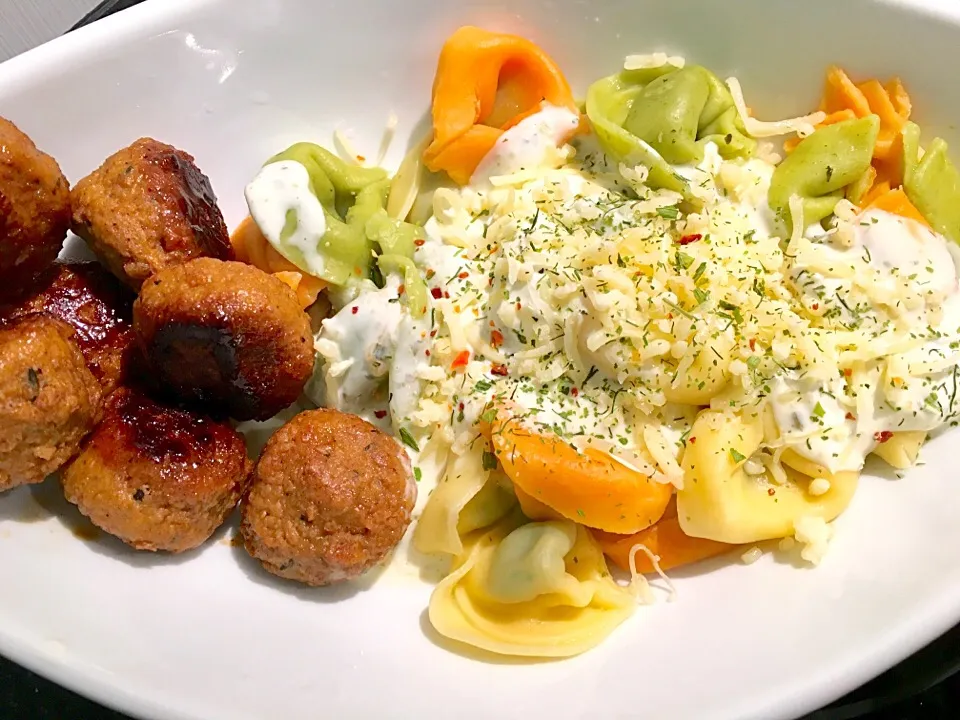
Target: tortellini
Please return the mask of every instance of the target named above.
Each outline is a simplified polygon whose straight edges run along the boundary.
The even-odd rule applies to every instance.
[[[960,173],[949,158],[947,142],[937,137],[919,159],[919,128],[913,123],[907,123],[903,131],[903,187],[909,199],[934,229],[955,242],[960,242]]]
[[[664,388],[664,396],[667,402],[689,405],[706,405],[723,390],[729,381],[730,375],[729,371],[735,342],[733,334],[729,332],[721,332],[710,338],[709,347],[703,347],[690,367],[682,373],[677,373],[668,386]]]
[[[396,271],[403,277],[410,309],[415,314],[422,314],[427,304],[425,285],[412,263],[415,240],[423,233],[417,226],[392,218],[387,213],[386,208],[391,182],[383,169],[351,166],[320,146],[310,143],[297,143],[269,160],[265,165],[285,161],[294,161],[306,167],[310,180],[310,188],[323,207],[326,229],[319,241],[318,250],[324,259],[322,271],[316,274],[327,282],[342,286],[351,281],[373,277],[373,260],[379,256],[379,271],[384,274]],[[292,210],[280,239],[281,252],[293,263],[306,270],[304,258],[297,255],[296,249],[284,246],[283,240],[296,230],[298,219]]]
[[[786,467],[787,482],[778,484],[766,474],[752,476],[745,473],[744,464],[759,448],[764,436],[762,419],[757,415],[743,415],[727,412],[704,410],[698,417],[692,429],[682,462],[685,476],[684,488],[677,493],[677,510],[682,529],[687,535],[734,544],[743,544],[793,535],[796,521],[812,516],[827,521],[835,519],[848,505],[858,484],[859,474],[855,472],[840,472],[829,475],[830,487],[825,493],[814,496],[807,491],[811,478]]]
[[[413,541],[417,550],[423,553],[437,553],[461,556],[464,550],[462,538],[470,532],[490,526],[503,517],[517,504],[509,488],[509,483],[500,471],[485,469],[483,459],[484,445],[477,443],[465,453],[454,458],[430,497],[414,530]]]
[[[753,153],[757,143],[747,135],[728,89],[714,74],[700,66],[689,66],[679,69],[670,64],[655,68],[623,71],[594,83],[587,92],[586,110],[600,142],[606,152],[619,161],[646,166],[649,170],[647,185],[684,192],[687,182],[671,168],[670,164],[683,164],[701,161],[704,147],[707,142],[715,142],[722,157],[747,157]]]
[[[928,434],[922,431],[906,431],[894,433],[892,437],[886,441],[881,443],[873,450],[873,454],[879,457],[894,469],[901,470],[911,467],[915,464],[922,446]]]
[[[843,197],[843,189],[861,178],[870,166],[880,122],[875,114],[858,119],[845,121],[823,127],[801,141],[790,155],[777,166],[771,178],[768,200],[770,207],[787,226],[792,222],[789,205],[791,197],[798,196],[803,204],[803,226],[821,221],[833,212],[837,202]]]
[[[438,585],[431,598],[428,614],[433,627],[446,637],[492,653],[539,657],[567,657],[581,653],[599,644],[632,613],[636,605],[634,596],[610,577],[601,551],[586,529],[569,521],[537,522],[524,523],[522,516],[515,514],[472,542],[458,567]]]

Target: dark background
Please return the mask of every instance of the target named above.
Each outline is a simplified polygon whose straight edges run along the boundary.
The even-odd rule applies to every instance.
[[[960,718],[960,625],[933,643],[885,674],[830,706],[808,716],[804,720],[932,720]],[[125,716],[106,709],[66,690],[0,657],[0,720],[130,720]],[[77,23],[79,27],[136,4],[143,0],[107,0]]]

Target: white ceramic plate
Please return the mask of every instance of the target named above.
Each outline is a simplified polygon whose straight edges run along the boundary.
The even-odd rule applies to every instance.
[[[80,517],[61,500],[56,483],[0,496],[0,652],[55,680],[134,715],[167,720],[296,720],[323,717],[530,717],[770,718],[795,716],[831,700],[903,658],[960,619],[960,491],[952,470],[956,432],[933,441],[924,453],[925,464],[900,481],[881,475],[866,476],[822,567],[800,570],[768,553],[760,563],[678,573],[679,600],[641,609],[597,650],[569,661],[547,663],[481,662],[451,653],[430,631],[424,613],[431,587],[411,573],[389,573],[375,583],[315,591],[273,581],[227,541],[226,530],[199,552],[178,559],[135,554],[109,539],[82,541],[73,536]],[[901,74],[912,93],[924,131],[959,139],[950,121],[960,115],[960,88],[954,77],[960,40],[960,8],[957,3],[753,0],[734,2],[663,0],[379,0],[154,0],[0,66],[0,113],[20,124],[77,181],[111,152],[145,134],[189,150],[212,179],[231,227],[244,213],[242,188],[264,159],[294,140],[328,141],[336,125],[352,127],[359,145],[374,150],[391,109],[400,116],[399,137],[408,139],[424,121],[438,48],[449,31],[466,22],[519,32],[543,44],[581,93],[589,81],[613,71],[630,51],[682,53],[722,74],[736,74],[761,119],[806,111],[818,95],[825,65],[837,61],[860,75]]]

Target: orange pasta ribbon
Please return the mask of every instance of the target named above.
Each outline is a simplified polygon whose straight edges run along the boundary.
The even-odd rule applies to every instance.
[[[272,247],[263,235],[252,218],[248,216],[232,234],[231,241],[237,260],[253,266],[272,274],[294,290],[302,307],[307,308],[315,302],[319,294],[327,285],[325,281],[306,274]]]
[[[719,555],[737,546],[716,541],[688,536],[681,529],[677,515],[675,502],[671,502],[662,519],[651,527],[631,535],[620,535],[595,530],[591,531],[604,553],[612,562],[625,571],[630,570],[630,556],[635,545],[642,545],[659,558],[658,564],[664,571],[690,564]],[[656,571],[647,553],[639,552],[635,556],[635,566],[638,573],[645,574]]]
[[[663,484],[593,448],[580,452],[555,435],[539,433],[526,427],[514,416],[509,406],[494,407],[495,417],[483,425],[482,430],[489,438],[501,466],[516,488],[524,511],[534,518],[542,519],[560,516],[589,527],[616,533],[629,534],[648,528],[661,518],[672,496],[672,485]]]
[[[479,163],[492,148],[503,132],[539,110],[543,102],[578,111],[567,81],[552,60],[534,43],[518,36],[496,33],[467,25],[455,31],[446,42],[440,54],[432,95],[433,140],[424,152],[423,159],[427,168],[435,172],[444,171],[459,185],[467,184]]]

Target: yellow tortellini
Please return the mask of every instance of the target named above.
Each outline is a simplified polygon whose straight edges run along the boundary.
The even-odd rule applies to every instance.
[[[730,378],[730,364],[735,343],[732,333],[724,332],[711,338],[709,347],[703,347],[690,367],[677,374],[676,380],[664,388],[664,397],[668,402],[686,405],[706,405],[725,388]]]
[[[610,578],[602,553],[586,529],[570,521],[528,522],[517,512],[488,532],[472,539],[463,558],[453,572],[437,586],[430,600],[429,617],[434,628],[445,637],[497,654],[542,657],[566,657],[581,653],[599,644],[632,613],[636,605],[633,595]]]
[[[699,415],[692,428],[682,461],[685,477],[684,488],[677,493],[677,510],[681,527],[687,535],[734,544],[742,544],[789,536],[794,533],[796,521],[810,516],[829,521],[835,519],[849,504],[858,484],[859,474],[855,472],[841,472],[826,476],[830,481],[829,489],[818,496],[807,492],[811,478],[786,465],[787,482],[778,484],[765,474],[751,477],[744,469],[744,463],[759,448],[764,436],[762,418],[758,415],[741,415],[736,413],[705,410]]]
[[[477,443],[473,448],[454,458],[438,485],[431,495],[415,527],[413,541],[415,548],[422,553],[438,553],[459,556],[463,551],[462,537],[471,532],[491,525],[507,514],[517,502],[511,491],[509,482],[501,471],[484,468],[484,445]]]
[[[880,444],[873,450],[873,454],[879,457],[895,469],[902,470],[913,466],[916,462],[920,449],[928,435],[922,431],[897,432],[888,440]]]

